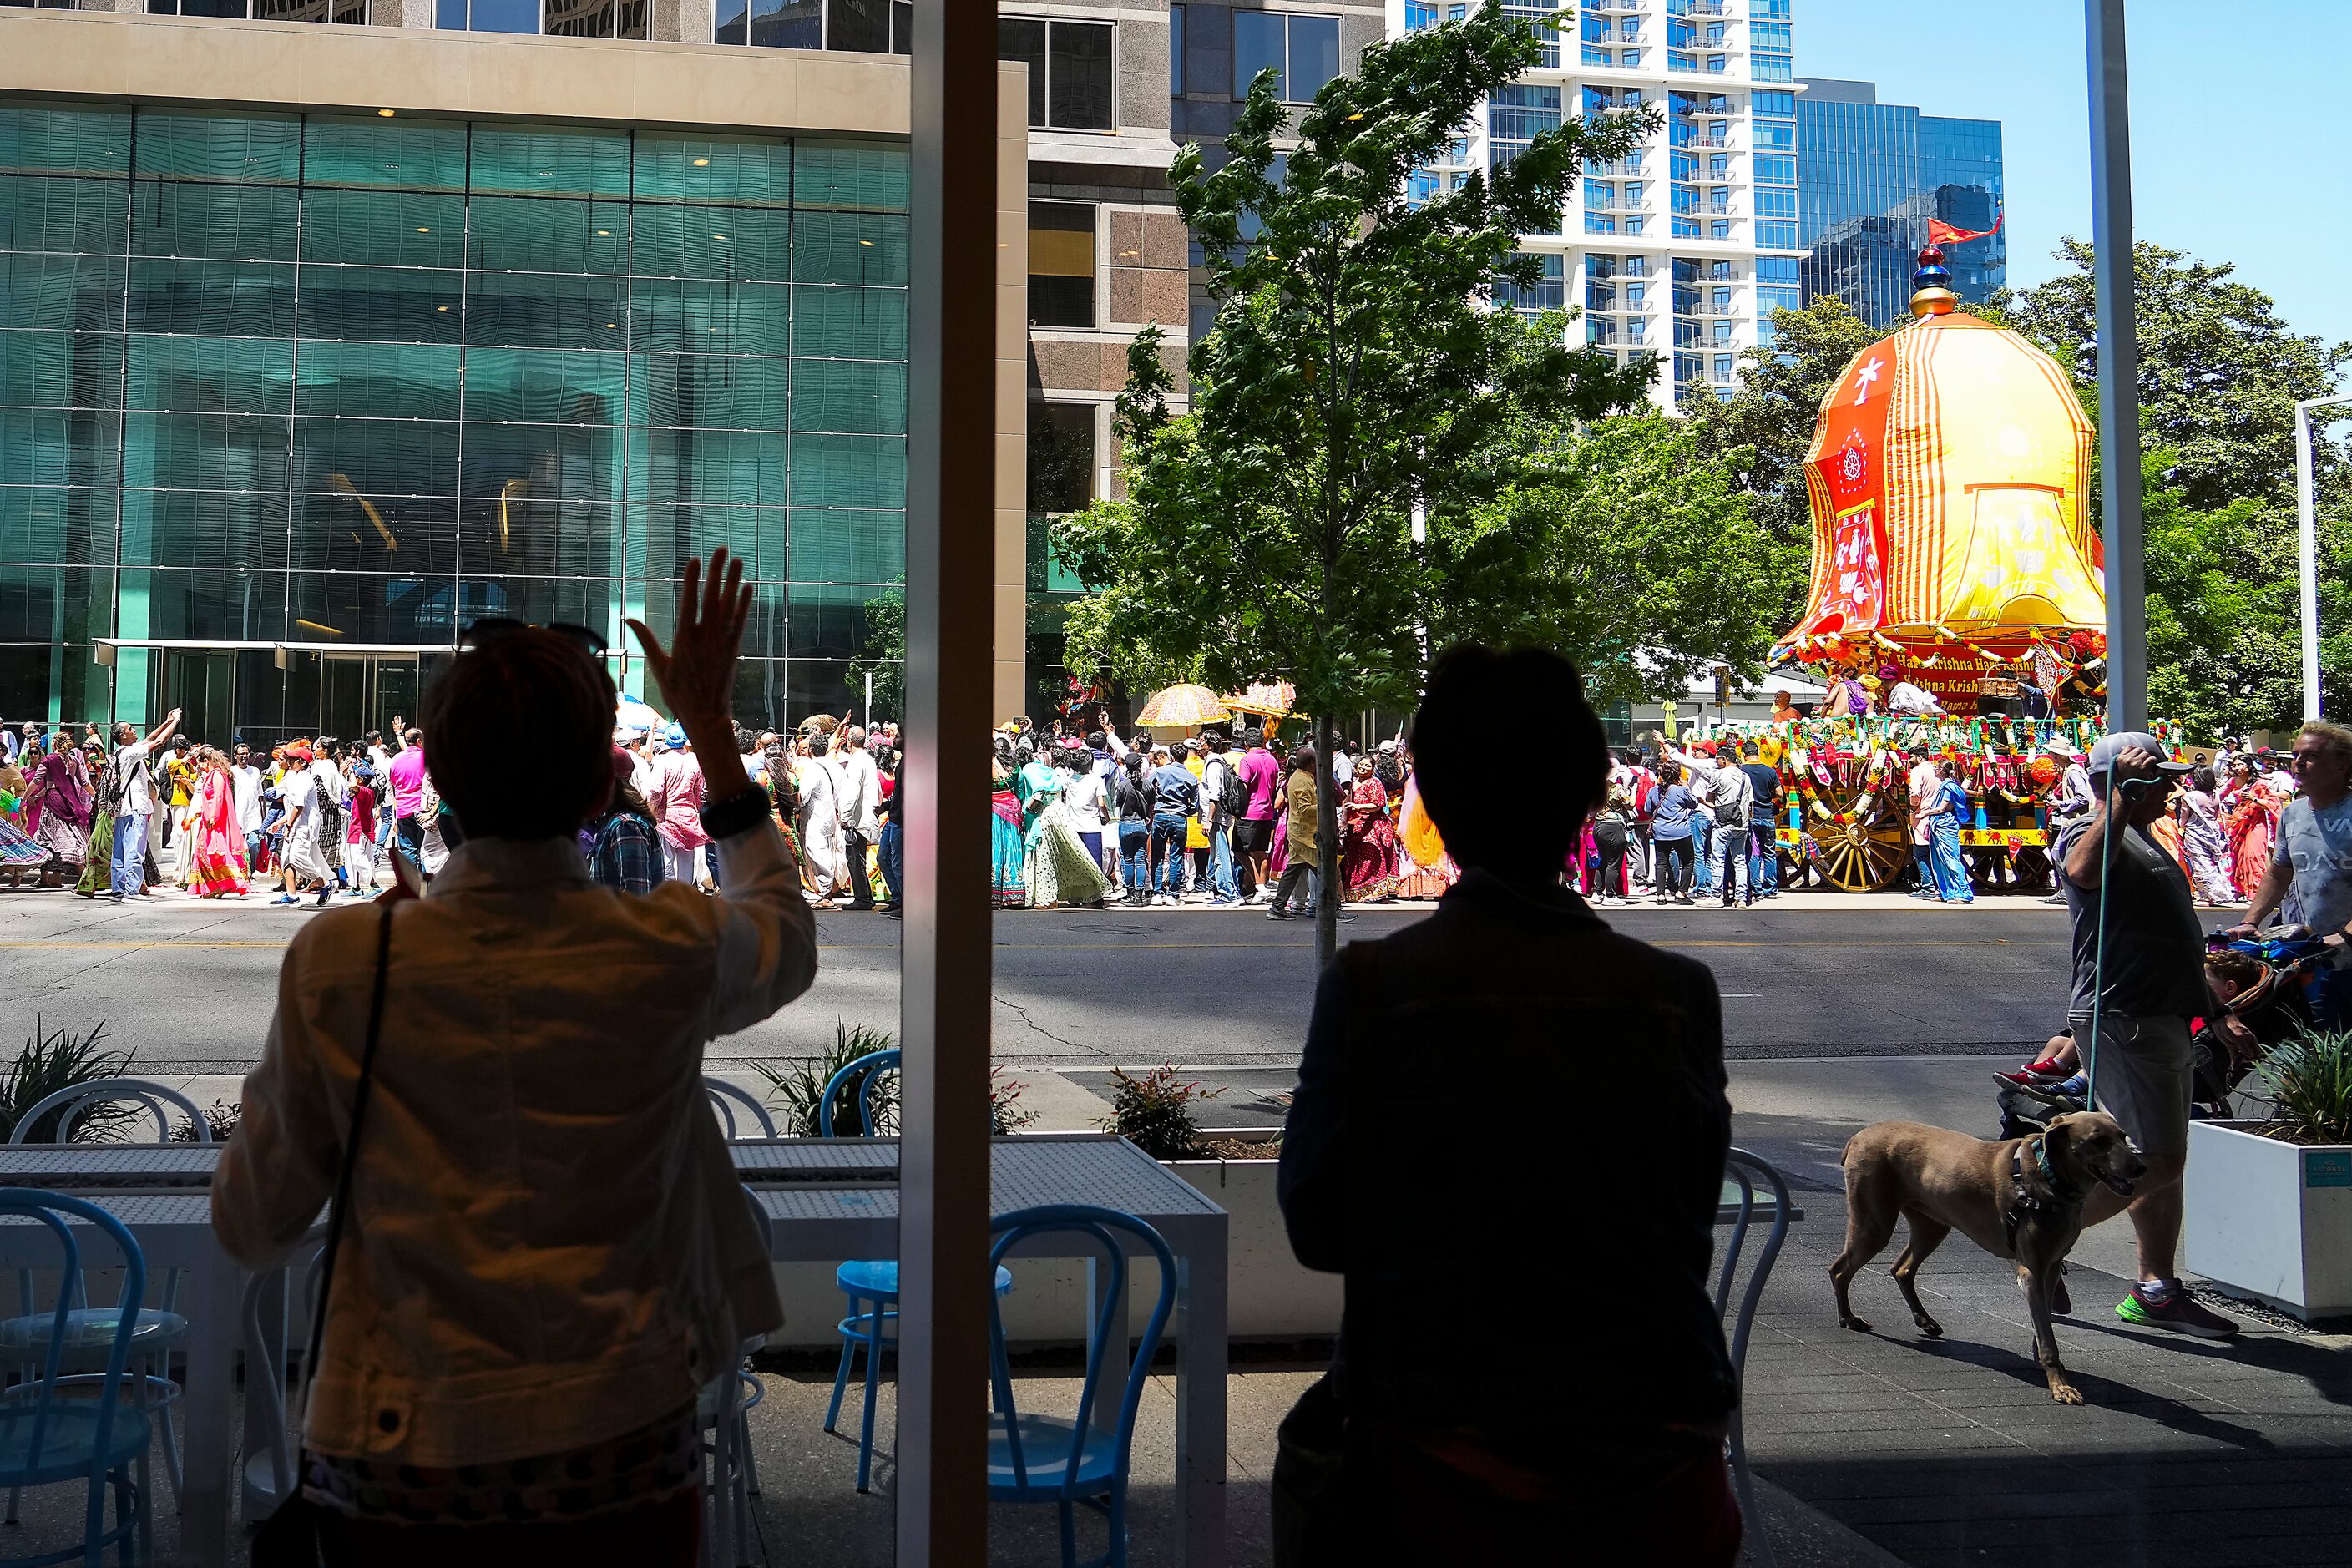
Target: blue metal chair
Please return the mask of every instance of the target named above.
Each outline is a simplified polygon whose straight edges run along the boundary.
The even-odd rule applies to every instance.
[[[12,1489],[86,1479],[87,1493],[83,1543],[76,1547],[8,1561],[20,1564],[48,1564],[77,1561],[97,1568],[109,1544],[152,1563],[152,1515],[146,1462],[151,1430],[144,1411],[122,1398],[125,1371],[138,1327],[146,1276],[143,1255],[121,1221],[90,1203],[56,1193],[26,1189],[0,1192],[0,1215],[22,1215],[47,1226],[60,1244],[61,1269],[38,1375],[0,1394],[0,1484]],[[73,1308],[82,1270],[80,1249],[68,1217],[99,1229],[121,1250],[124,1280],[119,1301],[108,1313],[112,1332],[101,1373],[60,1376],[59,1363],[83,1321]],[[116,1492],[116,1520],[111,1529],[105,1523],[105,1493],[110,1480]]]
[[[1088,1334],[1086,1372],[1074,1420],[1020,1411],[1015,1404],[1001,1311],[991,1302],[992,1412],[989,1424],[988,1494],[991,1500],[1015,1503],[1055,1502],[1059,1510],[1062,1568],[1078,1568],[1073,1505],[1084,1504],[1104,1513],[1108,1526],[1108,1550],[1086,1568],[1126,1568],[1128,1547],[1125,1509],[1132,1438],[1139,1399],[1175,1300],[1176,1265],[1171,1250],[1155,1228],[1133,1215],[1087,1205],[1054,1205],[1016,1211],[995,1218],[991,1261],[998,1264],[1011,1248],[1041,1235],[1081,1235],[1102,1250],[1106,1272]],[[1106,1358],[1109,1344],[1124,1341],[1128,1259],[1119,1233],[1140,1241],[1159,1264],[1159,1290],[1145,1328],[1131,1350],[1113,1424],[1101,1425],[1097,1415],[1105,1396]]]
[[[1734,1147],[1726,1159],[1726,1184],[1738,1190],[1738,1210],[1722,1248],[1714,1303],[1719,1318],[1729,1309],[1734,1281],[1754,1215],[1769,1201],[1769,1227],[1728,1327],[1728,1348],[1736,1380],[1744,1383],[1744,1363],[1758,1303],[1790,1225],[1791,1196],[1785,1180],[1766,1160]],[[1776,1568],[1777,1561],[1755,1493],[1739,1409],[1736,1405],[1730,1416],[1727,1453],[1744,1519],[1748,1552],[1759,1568]]]
[[[81,1122],[98,1105],[134,1103],[152,1119],[154,1145],[169,1145],[174,1141],[171,1111],[186,1115],[195,1142],[214,1142],[209,1122],[194,1101],[182,1091],[152,1080],[110,1077],[73,1084],[41,1100],[18,1120],[7,1141],[11,1147],[31,1147],[69,1143]],[[167,1477],[176,1500],[184,1481],[181,1448],[172,1413],[181,1390],[170,1376],[172,1357],[184,1352],[189,1331],[188,1321],[174,1310],[181,1269],[164,1269],[157,1305],[142,1313],[132,1351],[131,1387],[143,1411],[154,1415]],[[64,1352],[63,1371],[73,1373],[93,1373],[102,1366],[114,1316],[110,1309],[89,1309],[86,1281],[76,1279],[78,1295]],[[37,1311],[30,1274],[20,1271],[18,1315],[0,1321],[0,1359],[16,1361],[29,1372],[30,1357],[46,1341],[48,1321]],[[17,1522],[18,1495],[11,1489],[4,1515],[6,1523]],[[37,1145],[27,1138],[54,1114],[55,1120]]]
[[[899,1291],[898,1261],[885,1259],[845,1261],[836,1270],[836,1284],[847,1299],[848,1313],[837,1326],[844,1344],[823,1430],[834,1434],[855,1358],[861,1349],[866,1359],[857,1492],[869,1491],[879,1364],[884,1350],[895,1348]],[[854,1080],[860,1136],[876,1136],[877,1122],[872,1104],[883,1073],[898,1069],[901,1053],[894,1048],[865,1054],[845,1065],[829,1079],[817,1103],[816,1117],[820,1136],[836,1137],[834,1106]],[[1011,1290],[1012,1275],[999,1267],[995,1282],[998,1296]]]

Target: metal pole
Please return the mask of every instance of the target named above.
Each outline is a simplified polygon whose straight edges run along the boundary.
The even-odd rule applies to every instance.
[[[900,1190],[897,1563],[924,1568],[985,1563],[987,1534],[984,1484],[988,1329],[990,927],[987,750],[969,741],[987,717],[992,662],[992,597],[970,586],[993,581],[998,29],[994,8],[952,0],[917,0],[911,60],[911,130],[908,452],[906,526],[906,689],[902,703],[912,807],[904,826]]]
[[[2085,0],[2090,127],[2105,574],[2107,616],[2107,721],[2109,730],[2143,730],[2147,721],[2140,459],[2125,0]]]
[[[2352,394],[2299,402],[2295,407],[2295,436],[2300,605],[2303,682],[2303,716],[2307,721],[2322,717],[2318,601],[2318,553],[2316,531],[2312,410],[2352,404]]]

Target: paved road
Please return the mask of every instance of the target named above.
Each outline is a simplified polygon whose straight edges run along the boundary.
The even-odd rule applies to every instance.
[[[1735,1059],[1928,1056],[2000,1052],[2043,1038],[2064,1004],[2063,913],[2040,905],[1989,901],[1966,910],[1821,896],[1747,910],[1610,910],[1620,929],[1698,957],[1713,967],[1725,999],[1727,1051]],[[1269,921],[1256,911],[1181,909],[1001,914],[996,921],[994,1040],[999,1062],[1096,1082],[1111,1068],[1173,1059],[1215,1070],[1253,1095],[1286,1089],[1309,1006],[1314,972],[1310,929]],[[200,904],[175,899],[124,909],[56,892],[0,891],[0,1010],[28,1033],[33,1016],[82,1028],[100,1020],[146,1064],[195,1073],[239,1072],[257,1057],[283,945],[310,912],[260,904]],[[821,915],[822,975],[812,994],[774,1021],[720,1041],[711,1055],[721,1063],[812,1054],[829,1041],[836,1021],[890,1026],[897,1010],[898,925],[884,916]],[[1423,917],[1418,910],[1368,910],[1349,933],[1372,936]],[[1596,1048],[1596,1058],[1623,1058],[1613,1041]]]

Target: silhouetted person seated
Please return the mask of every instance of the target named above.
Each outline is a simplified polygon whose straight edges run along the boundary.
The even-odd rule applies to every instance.
[[[656,680],[709,770],[702,817],[725,870],[722,898],[675,882],[634,898],[591,881],[578,836],[610,798],[615,688],[583,637],[509,623],[475,628],[426,695],[422,721],[434,783],[467,833],[422,899],[329,910],[310,920],[287,951],[271,1031],[211,1190],[214,1227],[229,1256],[256,1270],[285,1261],[335,1189],[351,1131],[387,917],[382,1026],[328,1302],[322,1361],[308,1403],[304,1481],[327,1563],[424,1568],[693,1564],[698,1533],[697,1394],[737,1367],[744,1342],[782,1321],[769,1257],[701,1088],[705,1043],[763,1019],[810,986],[816,965],[813,919],[769,805],[740,768],[728,708],[748,595],[719,551],[698,610],[698,569],[688,565],[669,652],[636,626]]]
[[[1558,877],[1589,810],[1605,797],[1608,751],[1575,668],[1549,652],[1464,646],[1438,659],[1411,736],[1421,796],[1464,874],[1431,917],[1379,942],[1352,943],[1322,973],[1281,1153],[1280,1196],[1294,1251],[1306,1267],[1346,1275],[1346,1316],[1328,1388],[1347,1419],[1340,1479],[1309,1512],[1303,1563],[1575,1563],[1729,1565],[1740,1534],[1721,1444],[1737,1390],[1707,1278],[1729,1128],[1717,984],[1706,966],[1614,932]],[[1611,1088],[1628,1055],[1644,1062],[1637,1089]],[[1277,1542],[1298,1510],[1277,1500]]]

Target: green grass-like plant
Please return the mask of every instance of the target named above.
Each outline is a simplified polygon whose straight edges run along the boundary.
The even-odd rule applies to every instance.
[[[2287,1124],[2294,1142],[2307,1144],[2352,1144],[2352,1031],[2313,1032],[2276,1045],[2258,1068],[2273,1101],[2275,1121]]]
[[[135,1053],[103,1048],[104,1021],[78,1035],[64,1026],[49,1031],[37,1014],[36,1027],[11,1065],[0,1072],[0,1134],[20,1142],[54,1141],[63,1110],[48,1112],[37,1126],[19,1128],[17,1124],[36,1104],[62,1089],[91,1080],[129,1075]],[[142,1106],[126,1103],[88,1107],[73,1124],[74,1142],[111,1142],[126,1123],[148,1115]]]
[[[786,1136],[819,1136],[818,1102],[831,1079],[847,1064],[872,1052],[891,1048],[895,1037],[890,1031],[837,1022],[835,1040],[829,1052],[815,1058],[755,1062],[752,1068],[769,1085],[765,1101],[777,1111],[778,1130]],[[898,1124],[898,1088],[897,1069],[886,1069],[871,1098],[877,1136],[894,1134]],[[866,1085],[856,1080],[836,1092],[834,1115],[837,1134],[856,1136],[861,1127],[856,1107]]]

